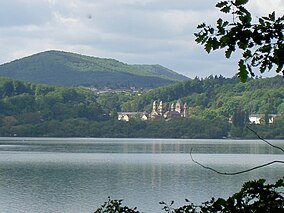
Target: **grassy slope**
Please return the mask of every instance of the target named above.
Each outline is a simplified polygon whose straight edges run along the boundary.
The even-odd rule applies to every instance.
[[[0,75],[6,76],[21,80],[29,81],[37,83],[45,83],[51,85],[74,86],[82,85],[99,86],[125,86],[148,87],[154,87],[180,80],[186,80],[187,78],[159,65],[129,65],[113,59],[106,59],[80,55],[79,54],[56,51],[48,51],[46,52],[40,53],[11,62],[0,66]]]

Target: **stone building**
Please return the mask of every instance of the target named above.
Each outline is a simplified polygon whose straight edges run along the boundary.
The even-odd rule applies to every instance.
[[[152,112],[150,114],[150,118],[153,119],[160,119],[158,118],[170,119],[183,117],[187,117],[188,115],[188,108],[186,102],[184,105],[179,99],[176,103],[172,103],[169,111],[167,111],[166,112],[165,107],[162,101],[159,102],[159,104],[158,106],[157,101],[154,101],[153,104]]]
[[[166,108],[163,102],[161,100],[160,102],[154,101],[152,105],[152,112],[149,114],[145,112],[118,112],[118,120],[124,121],[128,121],[132,118],[138,118],[142,120],[146,120],[153,119],[151,120],[164,119],[171,119],[183,117],[187,117],[188,115],[188,108],[186,102],[184,105],[179,99],[176,103],[172,103],[169,110],[166,110]]]

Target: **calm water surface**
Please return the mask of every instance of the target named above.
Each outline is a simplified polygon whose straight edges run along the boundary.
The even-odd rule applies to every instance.
[[[124,204],[133,207],[137,206],[142,212],[162,212],[158,201],[169,202],[175,199],[175,207],[185,204],[184,199],[186,198],[198,204],[213,197],[226,197],[239,190],[243,182],[249,180],[257,178],[265,178],[269,181],[275,181],[284,175],[283,165],[274,165],[241,175],[231,176],[222,176],[204,169],[192,162],[189,153],[192,148],[194,159],[207,166],[226,172],[233,172],[245,169],[274,160],[284,160],[284,154],[260,141],[216,140],[175,140],[153,139],[89,139],[23,138],[0,138],[0,213],[43,213],[47,212],[74,213],[91,213],[110,197],[114,199],[124,199]],[[284,141],[269,141],[278,146],[284,147]]]

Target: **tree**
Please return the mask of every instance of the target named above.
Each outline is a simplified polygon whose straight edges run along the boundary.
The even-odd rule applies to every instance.
[[[165,206],[162,208],[169,213],[183,213],[185,212],[190,213],[221,212],[249,213],[258,212],[268,212],[266,213],[275,212],[283,212],[284,202],[284,198],[281,192],[277,191],[282,187],[284,187],[284,178],[280,178],[275,184],[266,184],[264,179],[257,180],[244,183],[242,189],[238,192],[234,194],[226,200],[222,198],[217,198],[219,199],[212,198],[212,200],[206,202],[199,206],[195,205],[186,199],[187,204],[183,206],[176,209],[172,208],[173,200],[170,206],[165,203],[163,202],[159,203]]]
[[[222,1],[216,4],[216,7],[220,9],[221,12],[226,13],[231,13],[233,17],[233,21],[232,22],[218,18],[216,27],[213,27],[204,23],[197,26],[200,31],[195,34],[196,38],[196,42],[204,46],[206,51],[209,53],[213,50],[226,48],[225,53],[226,58],[230,58],[231,54],[238,49],[242,51],[242,57],[238,63],[239,70],[238,75],[243,83],[245,82],[249,76],[254,77],[255,75],[253,68],[259,67],[260,72],[263,73],[270,70],[274,67],[276,67],[276,72],[278,73],[282,72],[284,77],[284,28],[284,16],[276,18],[275,12],[272,13],[265,17],[258,18],[258,22],[253,23],[253,19],[251,14],[245,7],[249,0],[225,0],[227,1]]]
[[[284,204],[284,198],[281,192],[281,188],[284,187],[284,179],[282,178],[273,184],[266,184],[264,179],[257,180],[244,183],[240,191],[234,194],[227,199],[221,198],[213,198],[209,201],[204,202],[202,205],[196,205],[186,199],[187,204],[178,208],[173,208],[174,200],[169,205],[163,201],[159,203],[163,206],[162,208],[165,212],[170,213],[201,213],[214,212],[227,213],[232,212],[239,213],[268,212],[266,213],[275,212],[283,212]],[[94,213],[139,213],[140,211],[136,208],[131,208],[127,206],[123,206],[122,201],[124,200],[112,200],[109,198],[100,208],[96,209]]]
[[[14,86],[12,81],[5,81],[2,87],[3,87],[2,90],[3,90],[2,93],[2,97],[9,97],[14,95]]]

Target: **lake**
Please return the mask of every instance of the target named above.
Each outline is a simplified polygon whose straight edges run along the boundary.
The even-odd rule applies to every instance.
[[[215,140],[141,139],[112,139],[60,138],[0,138],[0,213],[43,213],[47,212],[60,213],[90,213],[95,211],[109,196],[113,199],[124,199],[123,204],[131,207],[135,207],[144,212],[163,212],[158,202],[163,201],[168,202],[175,201],[174,208],[183,205],[186,197],[197,205],[214,197],[227,197],[240,190],[243,182],[252,179],[264,178],[273,183],[284,175],[283,165],[273,165],[240,175],[230,176],[220,175],[199,166],[192,161],[189,154],[192,148],[192,155],[194,159],[205,165],[224,172],[235,172],[274,160],[284,160],[284,154],[259,140]],[[271,140],[272,144],[284,147],[284,140]]]

